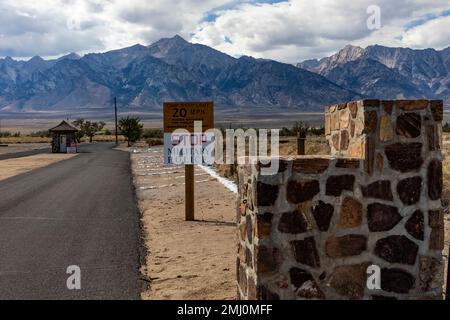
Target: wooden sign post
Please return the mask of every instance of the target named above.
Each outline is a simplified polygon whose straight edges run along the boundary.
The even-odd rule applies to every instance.
[[[174,164],[172,157],[172,151],[177,142],[174,139],[173,134],[176,130],[181,129],[188,131],[191,135],[200,134],[214,128],[214,106],[213,102],[172,102],[168,103],[164,103],[164,156],[166,164]],[[186,221],[195,221],[195,203],[194,199],[195,189],[194,173],[195,169],[192,158],[190,163],[185,163],[185,217]],[[202,122],[202,132],[195,132],[195,122]],[[188,136],[189,140],[191,140],[191,136]],[[190,145],[193,142],[189,141]]]
[[[186,165],[185,168],[185,216],[186,221],[194,221],[195,219],[195,201],[194,203],[195,186],[194,165]]]

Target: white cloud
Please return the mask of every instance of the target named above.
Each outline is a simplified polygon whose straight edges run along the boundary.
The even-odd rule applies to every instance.
[[[314,57],[320,57],[331,54],[349,43],[366,46],[372,44],[423,47],[432,46],[441,47],[448,46],[448,32],[449,28],[445,29],[445,23],[438,23],[434,20],[406,31],[406,26],[411,22],[429,15],[435,16],[450,8],[449,1],[433,0],[377,0],[365,0],[350,2],[343,0],[292,0],[274,4],[245,4],[233,9],[219,12],[216,20],[200,24],[192,40],[207,45],[211,45],[232,55],[242,54],[293,62]],[[374,4],[380,6],[382,27],[380,30],[369,30],[366,23],[368,18],[367,7]]]
[[[402,40],[411,47],[416,48],[429,47],[441,49],[450,45],[450,15],[445,17],[441,17],[430,21],[424,24],[407,31],[404,35]]]
[[[0,0],[0,56],[9,55],[19,57],[24,57],[36,55],[53,56],[73,51],[81,53],[103,50],[109,50],[132,45],[138,43],[149,44],[163,37],[170,37],[177,33],[189,39],[191,32],[195,30],[199,22],[204,18],[206,13],[228,2],[224,0],[192,0],[178,1],[174,0],[158,1],[132,0],[25,0],[21,1],[9,0]]]
[[[449,45],[449,17],[439,17],[443,12],[450,9],[450,2],[446,0],[362,0],[351,2],[344,0],[292,0],[272,3],[253,1],[219,0],[177,0],[156,1],[134,0],[22,0],[0,0],[0,56],[30,57],[35,55],[50,56],[62,55],[72,51],[80,53],[109,50],[132,45],[136,43],[149,44],[163,37],[169,37],[178,34],[190,40],[208,45],[235,56],[245,55],[291,62],[328,55],[348,44],[366,46],[376,43],[380,45],[442,48]],[[380,5],[382,26],[381,30],[369,30],[366,25],[368,5]],[[204,21],[208,14],[214,14],[214,21]]]

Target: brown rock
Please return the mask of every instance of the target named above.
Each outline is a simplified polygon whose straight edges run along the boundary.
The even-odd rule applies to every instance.
[[[324,232],[328,231],[330,224],[334,211],[334,209],[333,205],[327,204],[321,201],[319,201],[312,209],[312,213],[316,222],[317,226],[320,231]]]
[[[278,197],[279,191],[279,189],[277,185],[271,185],[265,184],[261,182],[258,182],[257,187],[257,197],[256,206],[270,206],[274,205]]]
[[[384,200],[389,201],[393,201],[393,196],[391,188],[391,182],[388,180],[385,180],[381,181],[377,181],[367,186],[361,186],[361,190],[364,198],[372,198]]]
[[[357,115],[358,111],[358,103],[359,102],[356,101],[348,103],[348,107],[350,111],[352,118],[355,119]]]
[[[339,258],[359,255],[367,249],[367,238],[362,235],[349,235],[341,237],[331,237],[327,240],[326,245],[326,252],[329,257],[334,258]]]
[[[381,153],[377,153],[375,161],[375,165],[378,172],[381,173],[383,172],[384,168],[384,158],[382,154]]]
[[[420,257],[419,275],[420,283],[420,287],[423,292],[427,292],[429,291],[438,289],[439,290],[442,288],[444,276],[443,273],[444,269],[442,264],[440,260],[436,259],[437,258],[422,256],[424,257]]]
[[[329,111],[330,113],[334,113],[337,109],[337,105],[332,105],[330,106],[329,107]]]
[[[396,130],[397,134],[403,136],[407,138],[416,138],[420,136],[421,132],[421,116],[416,113],[406,113],[397,117],[397,125]]]
[[[443,181],[442,164],[440,161],[436,160],[432,160],[429,165],[428,170],[427,176],[428,182],[428,193],[431,200],[438,200],[440,199],[442,195]]]
[[[388,292],[392,292],[401,294],[405,294],[409,292],[414,286],[415,281],[413,276],[409,273],[401,269],[396,268],[392,269],[383,268],[381,271],[381,286],[384,291]]]
[[[273,214],[267,212],[262,215],[258,214],[256,216],[256,224],[255,235],[260,239],[268,237],[270,235],[273,216]]]
[[[292,268],[290,271],[290,276],[291,282],[298,296],[303,298],[310,299],[325,299],[325,295],[319,287],[313,277],[310,273],[304,270],[297,268]]]
[[[297,204],[312,200],[320,191],[320,184],[316,179],[311,181],[302,181],[304,182],[289,181],[287,188],[287,197],[288,201],[292,203]]]
[[[316,243],[314,237],[309,237],[302,240],[294,241],[290,242],[293,249],[294,256],[297,262],[309,266],[313,268],[320,268],[320,261],[318,253],[316,247]]]
[[[443,250],[444,248],[444,243],[445,233],[444,226],[442,226],[438,228],[433,228],[430,235],[430,244],[429,246],[430,250]]]
[[[363,100],[363,103],[364,107],[380,107],[380,100],[372,99],[365,99],[367,100]]]
[[[428,104],[428,100],[396,100],[395,102],[397,107],[404,111],[408,112],[420,110],[427,108]]]
[[[248,300],[252,301],[256,301],[257,299],[257,291],[256,282],[252,277],[248,277]]]
[[[276,248],[271,248],[264,246],[255,246],[254,251],[255,249],[255,271],[258,273],[271,273],[277,271],[281,263],[281,255],[280,251]]]
[[[419,240],[424,240],[424,217],[423,213],[419,210],[418,210],[413,213],[413,214],[410,219],[406,222],[405,227],[409,234],[415,238]]]
[[[354,228],[360,226],[362,222],[363,214],[363,208],[361,203],[355,199],[351,197],[346,197],[342,203],[341,210],[341,214],[339,224],[340,228]]]
[[[424,161],[422,157],[422,143],[395,143],[397,144],[390,145],[386,147],[385,152],[387,158],[391,168],[398,171],[405,173],[405,172],[416,171],[421,167]]]
[[[297,234],[307,232],[310,228],[310,227],[306,219],[302,213],[298,211],[293,211],[295,212],[290,212],[282,214],[278,227],[278,230],[283,233],[293,234]]]
[[[341,130],[340,146],[340,150],[345,151],[348,149],[349,145],[349,134],[347,130],[343,130],[342,132]]]
[[[275,301],[280,300],[280,299],[279,295],[270,291],[267,287],[263,286],[259,286],[258,289],[258,300],[267,301]]]
[[[239,229],[240,239],[243,241],[245,241],[247,233],[247,228],[246,223],[245,221],[240,224]]]
[[[246,219],[246,225],[247,229],[246,232],[247,238],[250,244],[253,243],[253,226],[251,216],[247,216]]]
[[[429,226],[432,228],[430,238],[430,250],[444,250],[444,235],[445,237],[443,210],[436,210],[434,211],[429,211]]]
[[[237,261],[237,275],[239,286],[242,291],[244,295],[247,295],[247,279],[246,270],[240,263],[239,258]]]
[[[252,253],[250,249],[246,248],[245,261],[245,262],[248,267],[253,268],[253,257]]]
[[[278,173],[282,173],[285,172],[288,166],[288,162],[282,159],[277,158],[278,164]],[[272,164],[271,160],[267,163],[263,163],[262,161],[259,161],[256,166],[256,167],[259,173],[260,172],[262,168],[271,168]]]
[[[367,215],[369,231],[376,232],[388,231],[394,228],[402,219],[402,217],[399,213],[397,207],[376,203],[368,204]]]
[[[295,159],[293,162],[293,172],[305,174],[317,174],[325,172],[328,168],[330,163],[330,159],[320,158],[301,158],[299,159]]]
[[[366,141],[365,158],[366,158],[365,163],[365,169],[369,176],[372,176],[374,171],[375,157],[375,144],[372,138],[368,137]]]
[[[336,168],[343,168],[356,169],[360,168],[360,164],[361,162],[360,160],[346,159],[338,159],[336,163]]]
[[[340,128],[340,121],[339,112],[335,112],[331,114],[331,128],[334,132],[334,130],[339,130]]]
[[[366,287],[367,277],[367,269],[370,265],[370,263],[363,263],[363,264],[343,266],[336,267],[332,275],[332,279],[330,283],[331,287],[335,289],[337,293],[350,299],[362,299],[364,296],[364,292]]]
[[[353,137],[354,139],[355,135],[356,126],[354,121],[351,121],[350,130],[350,135],[352,139]]]
[[[443,101],[441,100],[434,100],[430,102],[430,107],[432,115],[433,115],[434,121],[441,122],[443,119]]]
[[[385,115],[380,118],[380,133],[379,138],[381,142],[387,142],[392,140],[394,136],[394,131],[391,120],[391,116],[387,115]]]
[[[435,210],[433,211],[429,211],[429,226],[432,228],[437,228],[441,227],[444,223],[444,215],[443,210]]]
[[[369,134],[374,132],[377,126],[378,120],[377,112],[375,111],[365,111],[365,123],[364,128],[365,126],[364,133],[365,133]]]
[[[382,104],[384,108],[385,113],[389,115],[391,115],[392,114],[394,101],[390,100],[384,100],[383,99]]]
[[[335,150],[339,150],[340,144],[339,139],[340,141],[340,135],[338,134],[334,134],[332,137],[332,143]]]
[[[418,245],[410,240],[404,236],[391,236],[386,238],[379,240],[376,244],[375,250],[374,251],[377,256],[391,263],[399,263],[403,264],[414,265],[415,263],[418,251]]]
[[[359,135],[363,134],[365,128],[364,126],[364,122],[359,118],[355,120],[355,135],[357,136],[361,136]]]
[[[437,151],[441,149],[440,144],[440,140],[438,128],[437,129],[436,125],[427,125],[426,127],[427,139],[428,143],[429,151]]]
[[[241,216],[246,216],[247,212],[247,200],[245,200],[240,204],[239,209],[239,216],[238,214],[239,218]]]
[[[343,110],[347,108],[347,104],[345,103],[340,103],[342,104],[338,104],[338,110]]]
[[[419,175],[418,177],[414,177],[405,179],[399,182],[397,186],[397,192],[402,202],[406,205],[411,205],[415,204],[419,202],[422,188],[422,179]]]
[[[347,152],[347,156],[351,158],[363,158],[363,156],[365,145],[363,140],[361,139],[350,144],[350,145]]]
[[[238,255],[240,260],[241,261],[245,262],[247,260],[246,256],[247,250],[246,246],[243,246],[239,244],[238,247],[239,247],[238,251]]]
[[[353,191],[355,180],[355,176],[351,175],[341,175],[339,176],[330,176],[327,181],[326,186],[326,195],[331,196],[340,197],[343,191]]]
[[[331,116],[328,114],[326,114],[325,117],[325,135],[330,135],[331,133]]]
[[[350,120],[350,114],[348,110],[344,110],[340,111],[340,129],[345,129],[349,128]]]

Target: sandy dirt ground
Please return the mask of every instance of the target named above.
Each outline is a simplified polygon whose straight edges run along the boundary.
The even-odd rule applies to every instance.
[[[235,241],[236,234],[235,212],[236,195],[227,189],[200,168],[195,169],[196,222],[184,222],[184,167],[163,167],[162,147],[156,147],[151,149],[138,149],[131,155],[132,163],[140,209],[143,214],[142,221],[145,232],[148,255],[142,272],[150,281],[149,289],[142,294],[142,299],[174,299],[189,300],[202,299],[213,300],[224,299],[228,300],[236,298],[235,269],[236,246]]]
[[[72,157],[77,156],[72,154],[43,154],[14,159],[0,160],[0,181],[26,172],[50,165],[57,162],[69,159]]]
[[[22,152],[43,149],[52,147],[51,146],[51,145],[46,143],[42,144],[43,143],[30,143],[28,144],[13,144],[9,145],[6,147],[0,147],[0,155],[5,154]]]

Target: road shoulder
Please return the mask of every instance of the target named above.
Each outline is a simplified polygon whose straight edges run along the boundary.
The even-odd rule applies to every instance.
[[[162,148],[152,149],[136,149],[137,152],[131,152],[132,168],[141,213],[147,251],[147,255],[141,269],[143,276],[150,280],[150,285],[142,294],[142,298],[148,300],[170,299],[193,300],[231,300],[236,298],[235,274],[236,236],[235,211],[236,195],[199,168],[195,169],[196,207],[196,222],[184,222],[184,167],[166,167],[162,165]]]

